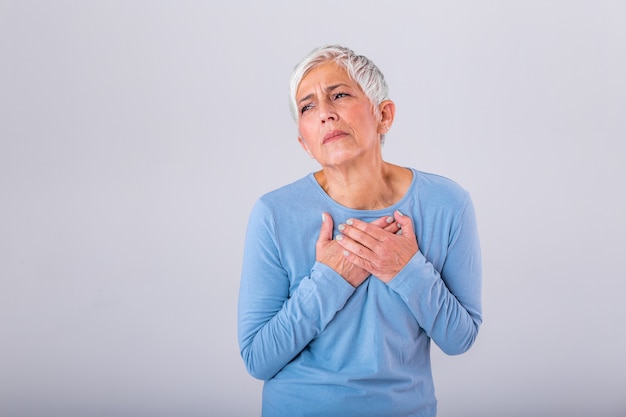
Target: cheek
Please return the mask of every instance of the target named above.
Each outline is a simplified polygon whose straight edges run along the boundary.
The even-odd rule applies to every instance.
[[[300,122],[299,121],[298,127],[298,131],[301,138],[308,144],[310,143],[310,139],[314,137],[314,129],[306,123]]]
[[[310,142],[306,139],[307,137],[306,133],[300,130],[299,133],[298,137],[298,141],[301,146],[307,153],[311,154],[311,148],[309,144]]]

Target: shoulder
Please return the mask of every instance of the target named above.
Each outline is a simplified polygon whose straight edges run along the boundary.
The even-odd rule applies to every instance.
[[[315,188],[315,182],[310,173],[309,175],[270,191],[260,196],[256,201],[252,210],[252,217],[265,217],[278,218],[293,210],[296,203],[299,208],[304,206],[314,198],[319,193]]]
[[[431,226],[437,224],[441,226],[441,222],[448,225],[449,227],[454,228],[461,224],[467,224],[475,221],[475,216],[473,203],[469,192],[455,181],[441,175],[423,172],[414,170],[415,178],[413,185],[411,196],[412,199],[409,204],[410,210],[414,210],[413,214],[421,218],[423,222],[431,223]]]
[[[287,203],[292,203],[299,199],[303,199],[311,195],[314,190],[314,184],[311,177],[311,174],[306,176],[295,181],[263,194],[259,199],[259,201],[269,206],[273,206],[277,205],[281,206]]]
[[[307,231],[308,223],[314,224],[312,219],[318,220],[314,227],[318,228],[321,210],[320,193],[311,174],[261,195],[256,201],[252,208],[248,222],[248,229],[255,233],[261,233],[265,236],[281,236],[283,240],[290,236],[289,230]]]
[[[422,200],[424,198],[431,200],[438,201],[442,203],[450,203],[455,201],[460,203],[464,203],[469,199],[469,195],[468,191],[455,181],[449,178],[437,174],[429,173],[413,169],[415,178],[414,185],[414,192],[418,194]]]

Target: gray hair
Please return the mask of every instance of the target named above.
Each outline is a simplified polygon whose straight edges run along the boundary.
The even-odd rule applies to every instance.
[[[296,98],[296,92],[302,80],[306,74],[315,68],[325,63],[332,62],[345,69],[351,79],[357,83],[372,104],[374,114],[379,117],[379,106],[383,101],[388,99],[388,87],[383,75],[379,68],[369,59],[362,55],[356,55],[351,49],[336,45],[326,45],[315,49],[306,56],[294,69],[291,76],[289,89],[290,107],[291,114],[294,120],[298,120],[299,113]]]

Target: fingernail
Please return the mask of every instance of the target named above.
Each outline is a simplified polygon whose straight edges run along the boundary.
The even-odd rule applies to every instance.
[[[346,222],[346,224],[351,225],[353,224],[353,220],[352,219],[348,219]]]
[[[394,220],[393,216],[390,216],[386,218],[386,222],[389,224],[391,224]]]
[[[343,231],[345,229],[345,225],[344,224],[340,224],[339,226],[338,224],[338,230]]]
[[[326,220],[325,214],[323,213],[321,214],[322,222],[325,222]]]
[[[344,237],[340,234],[339,233],[336,237],[336,238],[337,241],[341,241],[343,238]]]
[[[400,210],[396,210],[396,211],[400,216],[404,216],[404,215]]]
[[[398,230],[396,233],[396,235],[402,235],[402,230]]]
[[[350,253],[346,250],[344,250],[343,253],[343,255],[347,257],[349,254]]]

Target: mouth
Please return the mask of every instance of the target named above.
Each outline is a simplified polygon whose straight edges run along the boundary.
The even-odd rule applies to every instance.
[[[323,144],[329,143],[340,139],[348,135],[344,132],[339,130],[335,130],[324,135],[323,140]]]

